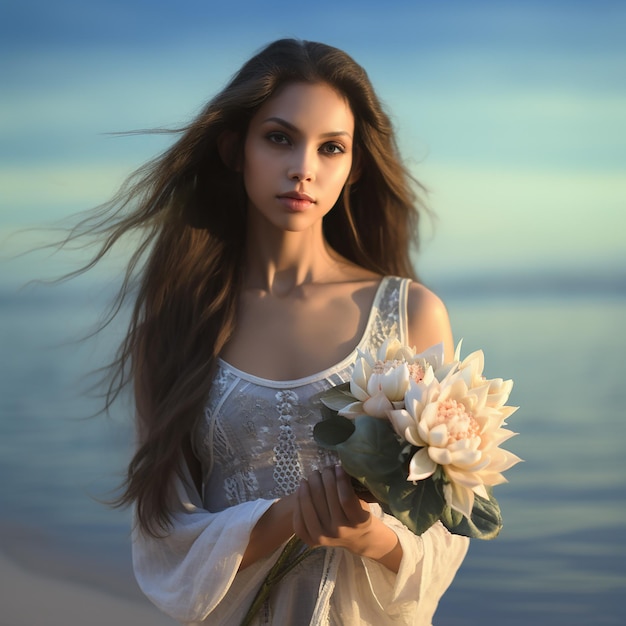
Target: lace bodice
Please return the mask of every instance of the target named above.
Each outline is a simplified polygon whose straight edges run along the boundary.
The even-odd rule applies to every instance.
[[[208,510],[216,512],[246,501],[278,498],[294,492],[302,477],[335,462],[334,454],[318,447],[313,438],[313,427],[321,418],[319,395],[331,387],[348,380],[359,352],[378,348],[388,336],[397,336],[400,341],[407,342],[406,315],[406,297],[409,280],[386,276],[378,287],[363,336],[353,351],[341,362],[323,371],[301,379],[286,381],[271,381],[245,373],[219,359],[204,416],[194,432],[194,449],[203,466],[203,504]]]

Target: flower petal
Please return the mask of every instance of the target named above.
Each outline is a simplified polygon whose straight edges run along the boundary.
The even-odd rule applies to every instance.
[[[398,366],[390,369],[381,376],[380,383],[385,394],[391,401],[399,401],[403,399],[405,394],[409,387],[410,376],[407,364],[404,362]]]
[[[427,421],[423,419],[424,415],[424,411],[422,411],[419,420],[417,420],[417,429],[419,437],[425,442],[429,442],[429,429]]]
[[[477,495],[478,495],[487,500],[489,499],[489,495],[484,485],[478,485],[472,489],[473,492]]]
[[[468,437],[470,438],[460,439],[453,442],[447,446],[451,452],[455,452],[461,450],[478,450],[480,445],[481,441],[480,437]]]
[[[382,373],[372,373],[367,381],[367,385],[366,390],[369,396],[373,396],[382,390],[382,383],[381,385]]]
[[[446,465],[451,463],[451,455],[449,451],[445,448],[440,448],[432,446],[427,447],[429,457],[435,462],[440,465]]]
[[[463,370],[468,369],[471,371],[474,378],[481,377],[484,369],[484,354],[482,350],[477,350],[466,357],[461,361],[460,368]]]
[[[444,469],[447,477],[451,482],[455,482],[468,488],[472,489],[476,486],[484,483],[482,475],[464,471],[461,469],[451,465],[446,465]]]
[[[494,411],[495,416],[492,420],[497,423],[498,426],[507,426],[506,420],[520,408],[517,406],[503,406],[496,409],[490,409]]]
[[[444,496],[448,505],[453,509],[461,513],[469,519],[470,518],[474,502],[474,492],[470,489],[453,482],[448,484],[444,485]]]
[[[415,354],[414,349],[407,346],[402,346],[396,351],[395,358],[398,360],[403,360],[409,362],[413,362],[415,358]]]
[[[436,446],[440,448],[445,447],[447,443],[449,438],[449,433],[446,424],[439,424],[430,430],[428,440],[431,445]]]
[[[349,419],[353,419],[360,415],[366,414],[363,407],[363,402],[353,402],[348,405],[339,411],[338,410],[338,414]]]
[[[400,341],[395,337],[388,337],[383,343],[378,350],[376,355],[377,359],[381,361],[392,360],[395,358],[395,354],[401,349],[402,345]]]
[[[423,424],[423,427],[428,430],[432,427],[436,426],[437,422],[438,412],[439,408],[436,402],[431,402],[426,405],[422,411],[420,419],[420,424]]]
[[[501,472],[511,468],[518,463],[522,461],[522,459],[510,451],[499,448],[495,448],[488,453],[491,458],[491,462],[488,468],[493,471]]]
[[[460,362],[461,360],[460,354],[462,346],[463,340],[464,339],[460,339],[457,344],[456,348],[455,349],[454,360]]]
[[[367,384],[367,380],[369,372],[367,370],[369,367],[363,358],[359,358],[355,364],[353,372],[350,381],[350,391],[357,400],[364,401],[368,398],[368,394],[366,392]]]
[[[435,370],[434,371],[434,375],[438,381],[443,383],[447,378],[452,376],[457,372],[458,362],[450,362],[452,363],[442,365]]]
[[[509,392],[493,393],[490,391],[487,397],[486,404],[491,407],[498,408],[502,407],[505,404],[509,397]]]
[[[518,433],[511,431],[507,429],[499,429],[489,434],[489,436],[483,438],[483,444],[482,449],[486,450],[498,447],[500,444],[517,435]]]
[[[413,456],[409,464],[409,473],[407,479],[411,481],[422,480],[432,475],[436,469],[436,465],[429,456],[426,448],[420,448]]]
[[[381,390],[373,396],[367,399],[363,404],[363,408],[365,413],[370,416],[380,418],[386,418],[389,411],[393,411],[393,406],[389,400]]]
[[[422,359],[431,365],[432,369],[436,370],[444,364],[444,346],[442,341],[438,344],[432,346],[423,352],[414,356],[413,361],[417,361]]]
[[[458,450],[451,453],[451,463],[456,466],[462,468],[467,468],[472,466],[480,461],[482,457],[482,453],[479,451],[474,451],[467,449],[469,450]]]
[[[416,424],[414,418],[405,410],[393,410],[388,413],[388,417],[396,433],[404,439],[415,446],[422,447],[427,444],[419,437]]]
[[[498,486],[496,485],[507,483],[508,481],[503,475],[497,472],[493,472],[488,470],[480,471],[481,480],[484,485],[491,486]]]
[[[410,381],[408,390],[406,391],[404,399],[406,407],[414,401],[419,402],[422,398],[424,394],[425,386],[414,382],[415,381]]]

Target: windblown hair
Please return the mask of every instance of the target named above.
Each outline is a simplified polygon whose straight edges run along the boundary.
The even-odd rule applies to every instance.
[[[133,174],[112,200],[78,225],[70,237],[97,236],[101,242],[96,255],[83,271],[95,265],[119,240],[132,233],[140,236],[116,301],[118,307],[129,298],[135,299],[128,330],[111,367],[106,403],[108,407],[127,384],[135,384],[138,409],[139,446],[130,464],[117,506],[135,504],[140,528],[156,536],[168,530],[171,518],[168,497],[175,473],[180,470],[181,451],[187,446],[194,423],[203,413],[217,357],[233,332],[244,267],[247,201],[242,176],[233,165],[241,157],[249,121],[262,104],[282,87],[293,82],[326,83],[347,99],[355,119],[354,163],[359,170],[355,180],[347,183],[335,206],[324,219],[325,238],[337,252],[361,266],[380,274],[415,277],[409,254],[417,244],[419,205],[416,192],[420,187],[402,166],[391,123],[380,103],[363,68],[342,51],[319,43],[287,39],[273,42],[248,61],[222,91],[182,131],[173,146]],[[229,137],[230,153],[225,155],[222,138]]]

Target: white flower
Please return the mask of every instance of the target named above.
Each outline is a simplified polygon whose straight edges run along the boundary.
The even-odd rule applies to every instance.
[[[508,399],[513,386],[513,380],[506,381],[500,378],[488,380],[483,376],[484,364],[484,354],[482,350],[475,351],[460,362],[460,353],[461,341],[456,347],[455,360],[458,364],[458,370],[463,372],[462,376],[470,388],[478,387],[489,382],[489,387],[486,402],[487,406],[498,408],[503,406]]]
[[[499,379],[488,381],[482,375],[484,358],[481,351],[471,355],[439,381],[430,369],[420,383],[412,383],[405,397],[405,408],[389,411],[389,418],[397,434],[411,444],[420,448],[410,460],[408,480],[415,481],[422,480],[432,475],[438,467],[442,468],[448,482],[444,490],[447,505],[470,518],[475,494],[488,498],[485,486],[493,486],[507,481],[501,473],[521,461],[517,456],[497,446],[516,434],[502,427],[517,407],[504,406],[513,383]]]
[[[411,381],[418,382],[423,378],[428,368],[441,368],[443,364],[443,345],[434,346],[424,353],[416,355],[414,350],[402,344],[395,338],[388,338],[374,354],[360,352],[350,382],[350,391],[357,401],[345,407],[340,414],[349,418],[361,414],[366,414],[374,417],[385,418],[391,410],[404,408],[404,396],[409,389]]]

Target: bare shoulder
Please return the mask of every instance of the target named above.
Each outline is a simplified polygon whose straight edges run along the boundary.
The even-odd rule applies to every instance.
[[[422,351],[433,345],[443,342],[447,357],[451,357],[454,350],[453,338],[447,309],[444,303],[435,293],[419,283],[413,282],[409,285],[407,310],[408,318],[409,343],[418,351]]]

